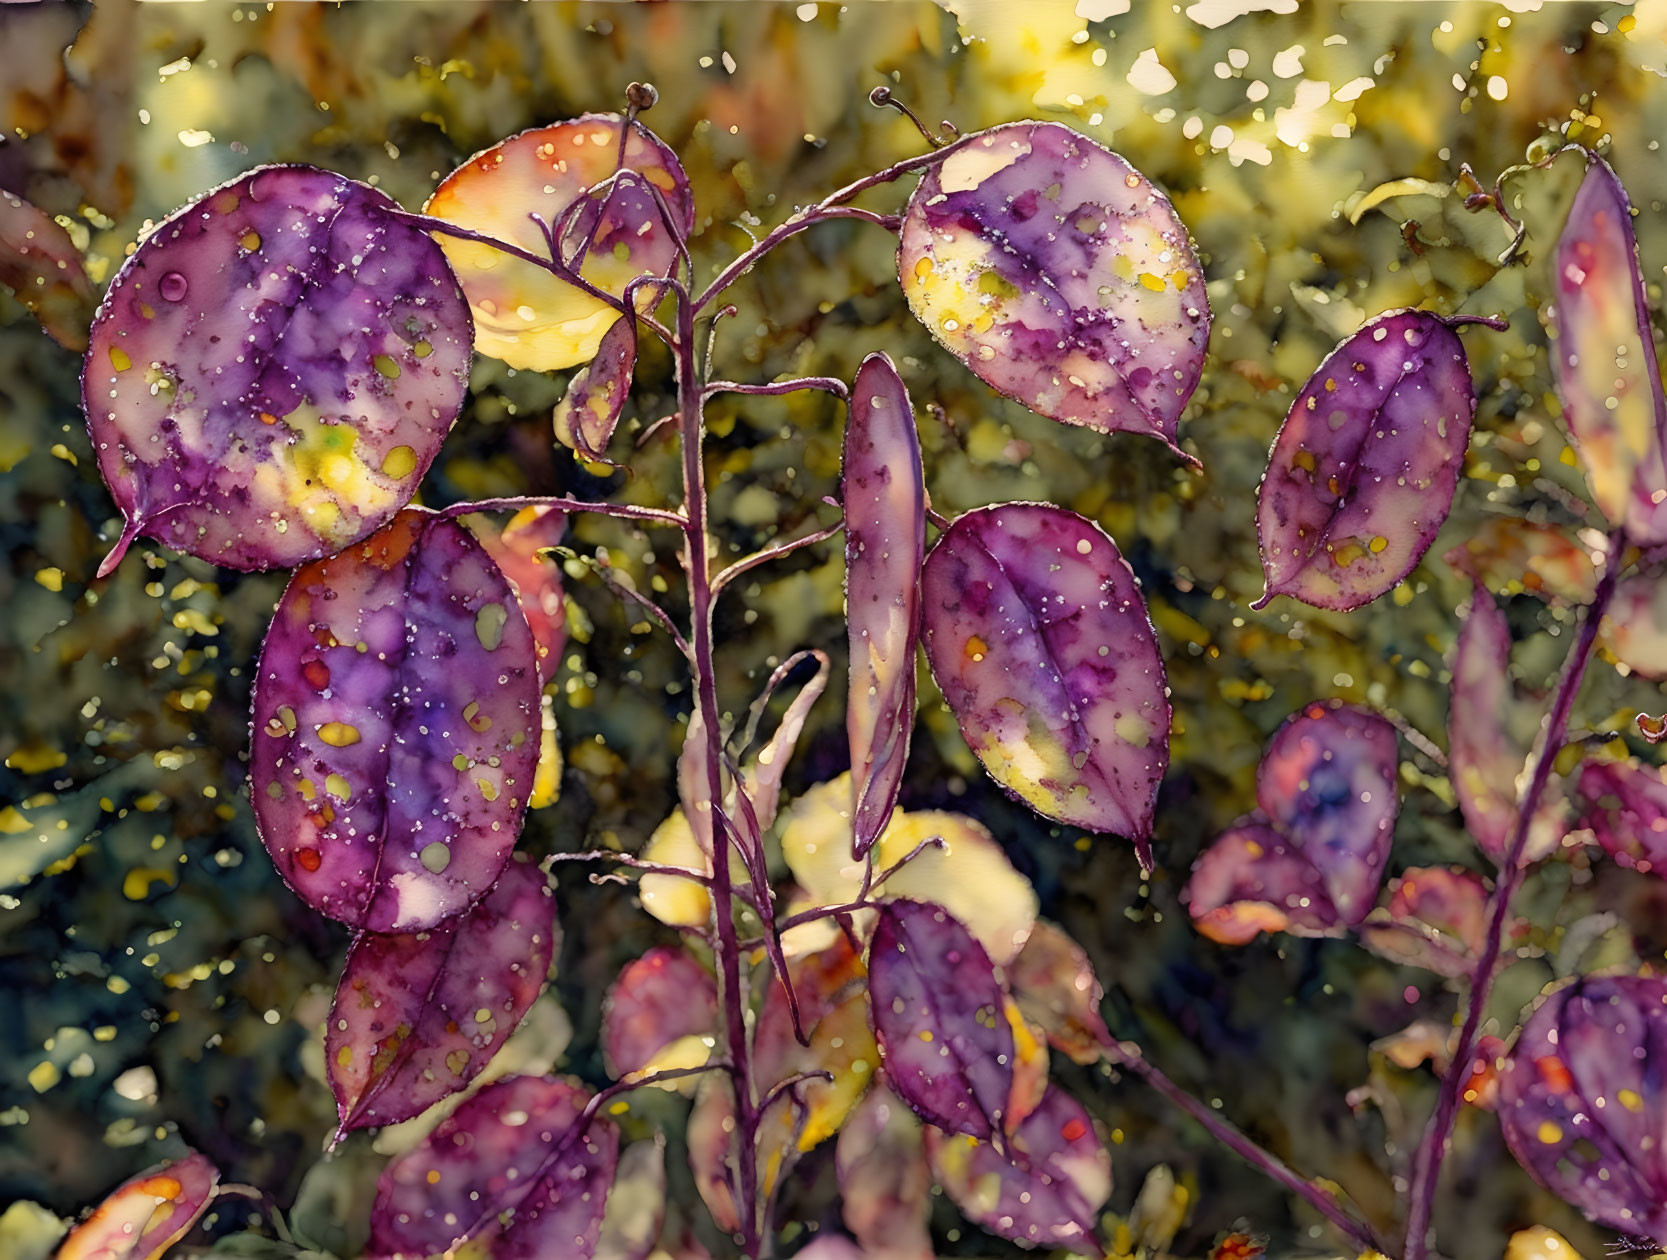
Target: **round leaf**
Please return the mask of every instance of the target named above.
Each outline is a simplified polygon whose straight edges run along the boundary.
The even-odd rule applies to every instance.
[[[1342,924],[1319,870],[1290,844],[1279,831],[1252,816],[1238,821],[1197,859],[1182,897],[1199,933],[1223,945],[1244,945],[1261,933],[1289,932],[1296,935],[1335,935]]]
[[[1378,954],[1398,963],[1421,967],[1455,979],[1467,979],[1473,971],[1476,956],[1481,952],[1487,917],[1488,887],[1480,875],[1460,868],[1410,868],[1391,884],[1391,895],[1385,908],[1375,911],[1361,927],[1361,940]]]
[[[1402,580],[1423,556],[1449,511],[1468,440],[1475,402],[1468,361],[1457,335],[1435,315],[1411,310],[1382,314],[1337,346],[1298,394],[1273,444],[1258,499],[1258,532],[1267,591],[1255,608],[1283,593],[1320,608],[1346,612],[1378,598]]]
[[[638,275],[669,275],[679,258],[678,243],[693,227],[693,202],[685,174],[675,154],[640,123],[633,123],[625,145],[624,168],[637,174],[618,177],[589,197],[590,190],[616,174],[623,121],[616,115],[590,114],[564,123],[523,131],[472,157],[443,180],[426,206],[426,213],[548,258],[550,243],[530,216],[536,214],[553,229],[570,224],[560,243],[563,257],[593,286],[617,298]],[[476,321],[478,350],[517,368],[554,371],[596,358],[604,335],[620,316],[615,308],[536,265],[482,244],[440,235],[441,246],[458,273]],[[672,217],[668,225],[649,185],[658,190]],[[645,309],[655,301],[651,288],[641,298]],[[570,208],[583,196],[590,204],[570,214]],[[589,239],[581,261],[578,250]]]
[[[923,576],[924,641],[932,672],[970,747],[1001,786],[1047,818],[1132,838],[1143,851],[1151,830],[1158,786],[1167,765],[1170,709],[1157,641],[1135,578],[1110,538],[1095,523],[1064,509],[1038,504],[1002,504],[963,514],[942,534],[926,560]]]
[[[220,1176],[218,1169],[203,1155],[193,1152],[181,1159],[163,1164],[127,1181],[111,1193],[85,1222],[72,1231],[57,1251],[55,1260],[158,1260],[193,1227],[211,1202]]]
[[[338,1103],[342,1131],[402,1122],[468,1085],[517,1027],[545,984],[558,938],[554,900],[544,873],[527,862],[510,862],[489,894],[464,914],[432,930],[413,934],[361,934],[348,954],[327,1025],[325,1048],[327,1072]]]
[[[899,243],[899,275],[911,309],[933,335],[986,383],[1044,416],[1104,432],[1125,430],[1148,434],[1174,447],[1179,415],[1199,382],[1210,319],[1201,264],[1169,200],[1124,159],[1059,123],[1020,122],[997,127],[969,138],[924,176],[906,207]]]
[[[396,217],[398,205],[373,188],[309,166],[262,167],[203,196],[148,235],[118,272],[94,320],[83,376],[83,400],[100,469],[128,525],[101,572],[109,572],[138,533],[216,564],[244,570],[292,566],[340,551],[379,529],[410,500],[462,405],[470,366],[471,324],[461,293],[438,245]]]
[[[925,550],[925,497],[919,440],[909,396],[890,358],[881,352],[865,358],[853,383],[844,446],[842,479],[845,520],[846,597],[850,669],[847,717],[854,796],[852,851],[860,859],[873,846],[890,817],[900,791],[915,715],[916,691],[915,655],[920,633],[920,572]]]
[[[1620,865],[1643,872],[1653,872],[1667,876],[1667,769],[1629,759],[1614,762],[1588,761],[1581,768],[1578,783],[1582,803],[1579,825],[1590,830],[1597,841]]]
[[[713,976],[685,951],[672,947],[656,947],[624,967],[604,1000],[602,1042],[610,1073],[616,1078],[665,1065],[657,1062],[663,1051],[686,1038],[705,1038],[709,1048],[718,1028],[718,994]]]
[[[349,924],[384,933],[425,931],[465,909],[486,892],[508,860],[533,782],[540,732],[538,668],[531,632],[506,579],[478,542],[458,524],[431,513],[409,509],[371,541],[296,572],[278,606],[263,648],[254,691],[251,777],[257,827],[281,875],[311,907]]]

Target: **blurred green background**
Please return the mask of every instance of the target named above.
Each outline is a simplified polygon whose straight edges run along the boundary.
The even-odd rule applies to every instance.
[[[1651,300],[1661,300],[1667,199],[1667,4],[1335,3],[1107,0],[596,4],[129,4],[0,5],[0,184],[60,217],[103,283],[141,232],[208,187],[264,161],[307,161],[374,182],[413,209],[460,160],[520,128],[619,105],[633,78],[655,82],[661,102],[645,120],[681,154],[698,201],[696,264],[708,275],[796,205],[922,147],[909,123],[866,102],[881,82],[928,119],[973,129],[1024,117],[1059,118],[1116,149],[1168,191],[1197,240],[1215,313],[1209,358],[1181,434],[1204,471],[1186,471],[1155,442],[1056,426],[992,395],[912,322],[895,282],[892,240],[870,225],[836,222],[796,238],[740,283],[717,349],[725,375],[848,374],[876,347],[899,360],[918,406],[933,504],[946,514],[1001,499],[1052,499],[1104,523],[1144,581],[1170,673],[1176,727],[1149,881],[1124,843],[1045,825],[1009,802],[979,773],[926,675],[906,806],[954,808],[983,818],[1100,968],[1112,1029],[1300,1169],[1336,1179],[1385,1230],[1436,1084],[1427,1066],[1400,1069],[1376,1043],[1418,1020],[1450,1021],[1455,995],[1431,973],[1388,965],[1349,942],[1267,938],[1233,951],[1194,935],[1176,896],[1201,846],[1247,808],[1262,740],[1304,700],[1333,695],[1389,709],[1444,743],[1447,655],[1468,583],[1442,555],[1523,518],[1572,527],[1595,524],[1557,422],[1541,326],[1541,254],[1558,229],[1579,162],[1513,178],[1506,189],[1528,232],[1524,261],[1497,268],[1511,234],[1496,216],[1466,213],[1452,185],[1466,162],[1484,178],[1568,140],[1605,149],[1632,193]],[[140,544],[109,581],[92,577],[119,523],[95,470],[78,400],[79,363],[0,290],[0,711],[0,1205],[27,1199],[68,1217],[138,1170],[191,1144],[276,1200],[317,1243],[354,1255],[387,1138],[356,1137],[321,1166],[334,1108],[320,1077],[318,1034],[347,938],[285,890],[253,835],[245,779],[249,670],[284,575],[240,576]],[[1390,597],[1348,616],[1278,601],[1260,614],[1253,504],[1267,449],[1294,392],[1331,346],[1369,315],[1402,304],[1507,316],[1510,332],[1465,331],[1480,394],[1476,436],[1451,520],[1424,562]],[[571,582],[573,640],[557,687],[566,770],[560,802],[530,816],[523,845],[535,854],[606,843],[635,849],[675,803],[670,771],[690,699],[678,659],[594,582]],[[1152,1169],[1166,1164],[1188,1196],[1173,1255],[1200,1256],[1233,1227],[1268,1236],[1272,1255],[1336,1254],[1317,1221],[1136,1083],[1055,1064],[1111,1138],[1121,1216]],[[675,446],[652,441],[625,478],[599,481],[552,447],[549,413],[565,382],[478,360],[470,400],[422,492],[426,503],[541,491],[665,500],[676,486]],[[722,547],[735,554],[804,530],[836,487],[842,414],[827,397],[718,399],[709,462]],[[1667,903],[1661,883],[1576,856],[1537,875],[1523,901],[1540,930],[1496,992],[1499,1033],[1548,980],[1577,968],[1661,959]],[[555,982],[512,1049],[516,1065],[604,1080],[596,1038],[602,993],[619,965],[666,935],[623,888],[562,868],[563,949]],[[722,605],[720,699],[742,711],[772,666],[803,645],[844,657],[840,551],[830,544],[769,570]],[[1611,1243],[1516,1169],[1489,1114],[1466,1109],[1436,1216],[1445,1255],[1497,1258],[1511,1230],[1543,1222],[1593,1257]],[[1393,864],[1481,863],[1432,764],[1408,759]],[[1556,672],[1572,610],[1527,596],[1507,541],[1485,559],[1518,638],[1520,677],[1541,686]],[[678,605],[675,556],[596,517],[572,535]],[[1597,667],[1578,712],[1585,728],[1610,731],[1663,702],[1658,689]],[[793,791],[845,768],[838,672],[787,777]],[[832,1224],[830,1150],[805,1162],[786,1213]],[[668,361],[646,354],[627,423],[644,426],[670,410]],[[673,1215],[719,1255],[672,1138]],[[1012,1255],[938,1205],[942,1255]],[[271,1228],[253,1204],[216,1210],[221,1250],[259,1251],[239,1230]],[[675,1130],[683,1101],[669,1095],[627,1123]],[[865,203],[896,209],[907,184]]]

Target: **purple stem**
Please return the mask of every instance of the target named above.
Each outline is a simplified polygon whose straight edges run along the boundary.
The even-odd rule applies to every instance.
[[[801,537],[772,545],[732,563],[714,577],[713,594],[718,594],[735,579],[749,570],[835,536],[844,528],[842,523],[823,528]]]
[[[718,393],[727,393],[777,396],[805,390],[822,390],[844,400],[849,398],[849,390],[844,382],[832,377],[802,377],[761,384],[742,383],[722,380],[712,382],[705,387],[704,394],[709,397]]]
[[[1466,1013],[1449,1069],[1441,1079],[1438,1101],[1413,1162],[1410,1194],[1403,1260],[1424,1260],[1428,1253],[1433,1206],[1466,1072],[1461,1068],[1474,1060],[1478,1035],[1503,949],[1510,906],[1525,877],[1524,857],[1533,819],[1563,743],[1570,716],[1604,615],[1616,589],[1626,543],[1623,531],[1617,529],[1610,537],[1604,570],[1561,673],[1528,785],[1520,798],[1511,836],[1490,901],[1486,935],[1474,968]]]
[[[542,506],[570,512],[587,512],[652,522],[681,529],[686,528],[686,517],[676,512],[636,505],[586,501],[556,496],[516,496],[489,499],[457,504],[443,510],[443,516],[452,517],[487,511],[516,511],[528,507]]]

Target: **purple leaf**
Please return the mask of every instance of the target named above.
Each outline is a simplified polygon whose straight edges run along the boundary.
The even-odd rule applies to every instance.
[[[839,1135],[835,1154],[844,1224],[869,1253],[886,1255],[894,1260],[931,1260],[934,1254],[929,1226],[932,1177],[926,1160],[921,1122],[882,1081],[877,1079]]]
[[[630,393],[637,352],[636,320],[619,318],[603,333],[596,356],[574,374],[562,399],[556,404],[553,421],[555,436],[560,443],[590,461],[605,462],[607,449]]]
[[[156,1167],[125,1182],[107,1196],[90,1217],[71,1232],[58,1249],[54,1260],[158,1260],[193,1227],[211,1202],[221,1174],[206,1157],[194,1151],[179,1159]]]
[[[862,859],[882,832],[896,804],[909,751],[916,701],[915,655],[920,633],[920,572],[925,550],[925,497],[919,440],[911,401],[890,357],[878,352],[864,359],[852,387],[843,458],[846,582],[850,672],[847,725],[853,774],[853,854]]]
[[[923,1118],[948,1131],[987,1140],[999,1134],[1013,1079],[1014,1039],[1003,1012],[1004,997],[987,953],[960,923],[937,905],[898,899],[881,908],[871,941],[869,980],[874,1026],[886,1074],[895,1092]]]
[[[41,209],[10,192],[0,189],[0,284],[12,289],[18,301],[35,315],[48,335],[65,348],[78,352],[86,350],[88,341],[87,327],[97,299],[79,253],[67,231]]]
[[[94,320],[83,376],[83,399],[98,464],[128,525],[99,572],[109,573],[138,533],[222,566],[248,570],[291,566],[334,554],[381,528],[410,500],[462,405],[469,373],[472,325],[461,292],[437,244],[394,216],[400,208],[380,191],[313,167],[263,167],[207,194],[154,230],[119,270]]]
[[[482,1255],[498,1260],[534,1260],[547,1256],[589,1260],[597,1244],[606,1201],[617,1163],[618,1133],[611,1121],[594,1117],[579,1131],[588,1095],[580,1088],[552,1078],[517,1076],[494,1082],[464,1103],[417,1146],[391,1161],[380,1178],[371,1218],[371,1257],[428,1257],[471,1240]]]
[[[432,930],[410,935],[361,934],[348,954],[327,1026],[326,1067],[337,1100],[342,1132],[405,1121],[474,1080],[518,1025],[545,984],[558,938],[554,900],[544,873],[527,862],[510,862],[489,894],[467,912]]]
[[[1258,803],[1271,822],[1319,872],[1331,902],[1343,923],[1358,923],[1374,903],[1388,858],[1398,808],[1396,734],[1389,722],[1373,713],[1334,701],[1310,704],[1281,727],[1268,745],[1258,771]]]
[[[686,1038],[711,1038],[718,1029],[718,993],[712,974],[682,949],[661,946],[650,950],[622,970],[604,1000],[602,1042],[609,1070],[616,1079],[650,1068],[665,1049]]]
[[[1321,872],[1278,831],[1253,815],[1239,820],[1197,859],[1182,897],[1199,933],[1223,945],[1244,945],[1261,933],[1289,932],[1296,935],[1317,936],[1337,934],[1343,921],[1327,892]]]
[[[1058,926],[1039,919],[1016,958],[1005,967],[1009,990],[1025,1018],[1045,1031],[1049,1043],[1082,1065],[1096,1065],[1111,1038],[1099,1011],[1104,993],[1085,951]]]
[[[1667,1244],[1667,1169],[1661,1136],[1667,1129],[1667,1096],[1660,1065],[1667,1061],[1667,981],[1648,975],[1588,976],[1547,996],[1523,1025],[1499,1078],[1498,1113],[1507,1143],[1516,1159],[1544,1186],[1581,1209],[1591,1219],[1621,1231]]]
[[[1143,856],[1152,825],[1158,785],[1167,766],[1170,709],[1157,641],[1135,578],[1110,538],[1093,522],[1060,508],[1036,504],[1002,504],[963,514],[940,537],[926,560],[923,578],[925,645],[932,672],[970,747],[1001,786],[1047,818],[1132,838]]]
[[[1599,844],[1623,867],[1667,876],[1667,770],[1631,759],[1620,761],[1587,761],[1581,768],[1578,785],[1581,802],[1578,826],[1590,830]]]
[[[1053,1247],[1093,1256],[1104,1254],[1096,1240],[1098,1215],[1110,1196],[1112,1180],[1111,1160],[1086,1111],[1061,1089],[1050,1085],[1038,1109],[1014,1132],[1005,1155],[990,1144],[928,1128],[925,1139],[933,1173],[951,1199],[969,1219],[990,1232],[1031,1247]]]
[[[1585,470],[1594,502],[1615,527],[1624,527],[1631,541],[1643,544],[1667,541],[1667,466],[1662,437],[1667,411],[1627,195],[1613,169],[1600,157],[1588,154],[1588,168],[1557,244],[1553,264],[1552,346],[1565,422]]]
[[[986,383],[1044,416],[1104,432],[1126,430],[1155,436],[1174,448],[1178,418],[1200,379],[1210,320],[1202,268],[1170,201],[1124,159],[1059,123],[1019,122],[977,134],[923,176],[907,207],[900,236],[898,270],[911,309],[933,335]]]
[[[624,148],[625,175],[616,176],[623,122],[617,115],[594,114],[517,134],[472,157],[443,180],[427,204],[426,213],[549,258],[552,246],[533,215],[562,234],[561,255],[589,284],[618,300],[638,275],[670,275],[679,258],[679,242],[693,227],[693,198],[677,155],[639,122],[633,123]],[[596,358],[605,332],[620,318],[616,308],[543,268],[479,243],[441,235],[441,244],[460,277],[476,321],[478,349],[514,367],[541,371],[567,368]],[[647,311],[659,301],[653,285],[639,291],[638,308]],[[668,224],[652,189],[657,189],[672,217]]]
[[[779,808],[782,779],[811,710],[826,688],[831,666],[828,654],[816,649],[807,649],[779,667],[765,692],[754,705],[755,714],[762,708],[775,684],[807,657],[816,661],[817,669],[788,706],[774,732],[755,758],[742,768],[744,785],[760,830],[773,825]]]
[[[1388,906],[1372,913],[1360,929],[1361,940],[1375,952],[1396,963],[1422,967],[1453,979],[1468,979],[1483,945],[1488,905],[1488,886],[1479,874],[1459,868],[1410,868],[1392,883]]]
[[[543,552],[560,545],[567,526],[566,514],[549,508],[529,507],[515,514],[501,529],[485,514],[467,518],[472,531],[508,581],[533,634],[538,660],[540,684],[547,683],[559,668],[566,641],[565,608],[560,566]]]
[[[263,648],[254,690],[251,777],[257,827],[279,873],[308,905],[343,922],[375,932],[427,931],[465,909],[488,890],[509,857],[531,788],[539,744],[539,683],[532,634],[507,582],[480,544],[462,526],[432,513],[409,509],[372,540],[295,573],[278,606]]]
[[[1258,497],[1258,533],[1267,589],[1257,608],[1283,593],[1325,610],[1350,611],[1379,597],[1401,581],[1421,559],[1449,511],[1468,440],[1475,402],[1468,362],[1458,336],[1437,315],[1407,309],[1380,315],[1338,346],[1299,392],[1274,442]]]

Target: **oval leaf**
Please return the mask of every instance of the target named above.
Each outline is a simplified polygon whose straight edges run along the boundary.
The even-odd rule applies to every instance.
[[[80,255],[67,231],[42,210],[17,195],[0,188],[0,284],[12,289],[19,302],[36,317],[50,337],[66,348],[80,353],[88,345],[87,327],[97,299]]]
[[[602,334],[596,355],[575,373],[553,413],[554,436],[560,443],[586,459],[599,462],[606,460],[606,451],[629,397],[637,352],[636,320],[619,318]]]
[[[609,1071],[616,1079],[652,1068],[695,1065],[706,1060],[704,1053],[692,1063],[680,1061],[675,1064],[657,1062],[665,1049],[689,1038],[705,1038],[708,1051],[718,1028],[718,995],[715,980],[705,968],[680,948],[657,947],[625,966],[604,1000],[602,1042]]]
[[[399,206],[378,190],[313,167],[263,167],[214,190],[166,221],[141,243],[117,274],[94,320],[83,376],[83,399],[98,465],[128,525],[100,572],[109,572],[138,533],[216,564],[247,570],[292,566],[340,551],[379,529],[410,500],[459,411],[468,382],[472,327],[460,289],[437,245],[399,218]]]
[[[1508,1146],[1519,1162],[1541,1183],[1598,1222],[1667,1244],[1667,1201],[1662,1194],[1661,1134],[1667,1130],[1667,1092],[1659,1066],[1667,1060],[1667,982],[1655,976],[1589,976],[1549,995],[1523,1025],[1499,1078],[1498,1113]]]
[[[587,1095],[582,1089],[555,1079],[519,1075],[495,1082],[464,1103],[417,1146],[392,1161],[382,1174],[372,1212],[369,1254],[376,1257],[429,1257],[470,1240],[481,1255],[498,1260],[531,1260],[548,1255],[588,1260],[594,1253],[618,1156],[618,1132],[610,1121],[597,1117],[579,1130]]]
[[[1393,962],[1422,967],[1453,979],[1469,978],[1483,944],[1488,908],[1488,886],[1479,874],[1459,868],[1410,868],[1391,884],[1391,895],[1385,907],[1373,912],[1361,929],[1361,939],[1368,947]]]
[[[252,781],[256,824],[280,874],[309,906],[351,925],[379,932],[425,931],[465,909],[487,891],[508,860],[531,789],[539,746],[539,684],[532,634],[506,580],[479,543],[457,523],[431,513],[410,509],[374,538],[340,556],[299,569],[284,592],[263,646],[253,699]]]
[[[1091,521],[1063,509],[1039,504],[1002,504],[963,514],[941,535],[927,559],[923,575],[924,641],[932,672],[969,745],[999,785],[1038,812],[1059,821],[1130,837],[1143,855],[1151,830],[1158,786],[1166,767],[1171,714],[1157,641],[1134,575],[1108,535]]]
[[[1409,310],[1380,315],[1340,344],[1316,371],[1295,400],[1273,444],[1258,498],[1258,534],[1267,590],[1255,608],[1283,593],[1320,608],[1346,612],[1376,599],[1400,582],[1421,559],[1448,514],[1467,445],[1476,402],[1468,362],[1458,336],[1434,314]]]
[[[593,114],[559,124],[523,131],[472,157],[444,180],[426,205],[426,213],[549,258],[551,245],[530,215],[538,215],[553,229],[568,223],[561,245],[563,258],[595,287],[618,298],[631,280],[642,275],[669,275],[678,261],[680,240],[693,227],[693,199],[677,155],[640,123],[633,123],[624,149],[624,167],[637,174],[613,180],[595,196],[586,195],[617,172],[623,122],[617,115]],[[587,362],[597,356],[604,334],[620,318],[617,309],[528,261],[508,256],[488,245],[439,235],[441,245],[460,277],[476,321],[478,350],[519,369],[556,370]],[[649,184],[658,190],[672,217],[668,225]],[[652,287],[642,297],[642,309],[651,308],[655,300]],[[590,203],[575,213],[569,211],[582,197]]]
[[[874,1026],[887,1076],[897,1094],[925,1119],[947,1131],[999,1142],[1002,1118],[1013,1083],[1014,1039],[1004,1014],[1004,997],[987,953],[956,919],[934,904],[899,899],[882,907],[872,938],[869,979]]]
[[[111,1193],[85,1222],[72,1231],[57,1251],[55,1260],[157,1260],[186,1234],[201,1217],[211,1201],[221,1174],[205,1156],[193,1151],[183,1158],[158,1166],[127,1181]]]
[[[1058,926],[1039,919],[1016,958],[1005,966],[1008,988],[1024,1017],[1045,1031],[1049,1043],[1082,1065],[1095,1065],[1112,1039],[1099,1011],[1104,993],[1085,951]]]
[[[1554,252],[1552,283],[1551,335],[1565,422],[1583,464],[1594,501],[1606,517],[1637,543],[1667,542],[1667,466],[1662,437],[1667,411],[1627,195],[1613,169],[1602,159],[1590,154],[1588,168]]]
[[[934,1253],[929,1227],[932,1179],[925,1155],[922,1123],[882,1081],[876,1081],[838,1136],[836,1159],[843,1222],[866,1251],[900,1260],[932,1260]]]
[[[988,384],[1044,416],[1104,432],[1126,430],[1155,436],[1174,448],[1178,418],[1200,379],[1210,320],[1203,273],[1185,228],[1166,197],[1121,157],[1058,123],[1019,122],[968,137],[946,160],[928,170],[908,202],[900,235],[898,272],[911,309],[937,340]]]
[[[736,1173],[733,1160],[733,1143],[736,1130],[733,1089],[726,1074],[714,1072],[701,1075],[696,1092],[696,1101],[685,1126],[685,1140],[690,1170],[698,1192],[718,1230],[733,1235],[740,1229],[740,1218],[736,1203]]]
[[[558,938],[553,897],[544,873],[525,861],[509,863],[490,893],[466,913],[430,931],[406,935],[361,934],[349,951],[328,1022],[325,1046],[327,1070],[337,1101],[342,1131],[402,1122],[466,1086],[484,1067],[518,1025],[545,984]]]
[[[1050,1085],[1037,1110],[1015,1131],[1005,1155],[988,1143],[927,1128],[926,1143],[932,1170],[952,1202],[971,1220],[990,1232],[1029,1246],[1055,1247],[1090,1256],[1105,1254],[1095,1240],[1098,1217],[1112,1190],[1111,1160],[1086,1111],[1061,1089]]]
[[[1600,643],[1633,673],[1653,681],[1667,680],[1667,582],[1660,571],[1651,571],[1626,578],[1619,582],[1600,628]]]
[[[1398,757],[1395,729],[1379,715],[1333,701],[1311,704],[1287,721],[1268,744],[1258,771],[1258,802],[1270,820],[1320,873],[1331,902],[1343,923],[1359,923],[1375,902],[1389,854],[1399,803],[1397,784]]]
[[[1297,935],[1315,936],[1336,935],[1343,922],[1327,891],[1324,879],[1314,864],[1292,847],[1280,832],[1252,815],[1241,820],[1218,838],[1197,860],[1182,896],[1198,932],[1223,945],[1244,945],[1261,933],[1288,932]]]
[[[920,448],[912,405],[891,358],[878,352],[864,359],[852,387],[844,446],[842,480],[845,521],[846,599],[850,663],[847,726],[853,772],[853,854],[860,859],[870,850],[889,820],[900,791],[915,715],[916,691],[915,655],[920,633],[920,571],[925,551],[925,497]]]
[[[1588,761],[1582,766],[1578,783],[1581,807],[1578,825],[1591,831],[1595,839],[1620,865],[1643,872],[1667,875],[1667,769],[1630,759],[1614,762]]]

